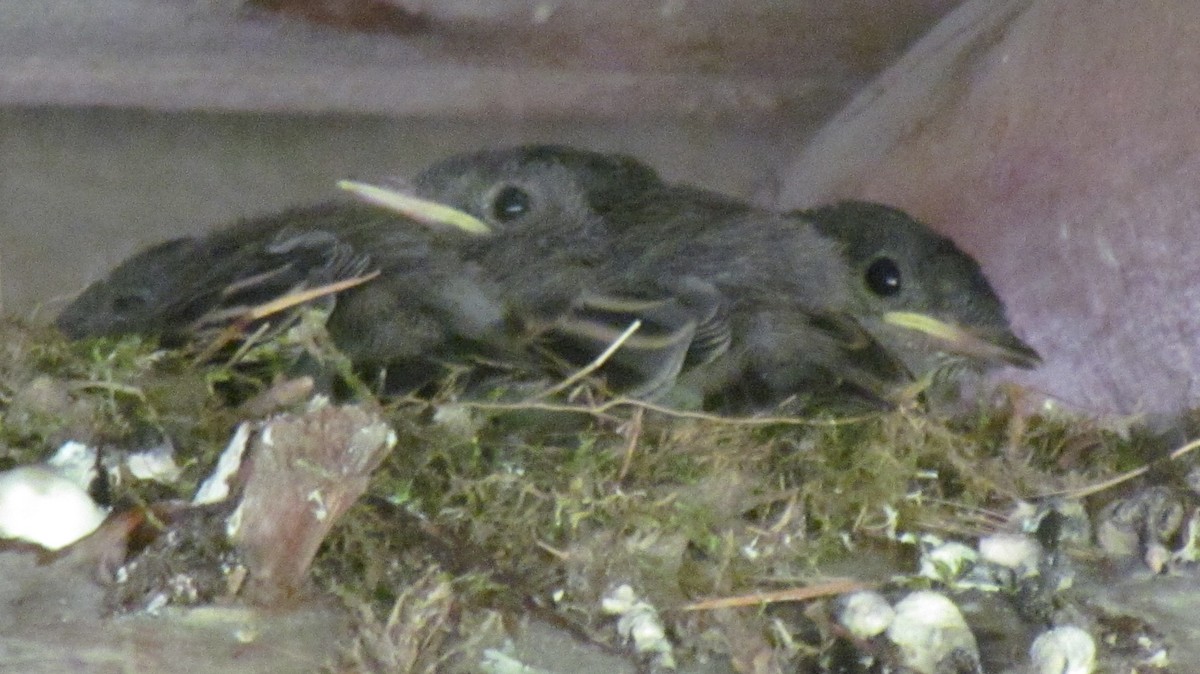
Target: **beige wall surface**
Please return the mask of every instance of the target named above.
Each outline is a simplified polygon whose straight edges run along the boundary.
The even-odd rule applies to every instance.
[[[485,3],[453,0],[396,5],[393,17],[362,22],[362,2],[334,0],[319,3],[156,0],[43,0],[37,3],[0,3],[0,279],[0,308],[11,313],[48,315],[68,296],[140,246],[257,213],[324,198],[337,178],[409,173],[432,160],[467,148],[535,141],[564,142],[640,155],[671,177],[748,195],[857,89],[899,54],[955,1],[868,2],[632,2],[625,0]],[[316,4],[328,11],[315,23],[298,18]]]

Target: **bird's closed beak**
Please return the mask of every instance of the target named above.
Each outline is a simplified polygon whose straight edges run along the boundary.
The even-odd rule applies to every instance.
[[[336,185],[341,189],[346,190],[365,202],[397,212],[425,225],[435,227],[450,227],[470,234],[483,236],[492,234],[491,228],[481,220],[465,212],[445,204],[416,196],[396,188],[386,187],[350,180],[340,180]]]
[[[927,315],[915,312],[894,311],[883,314],[883,321],[891,325],[919,332],[936,340],[948,351],[992,363],[1004,363],[1031,370],[1042,362],[1040,355],[1014,335],[1006,330],[999,334],[985,335],[964,327],[943,321]]]

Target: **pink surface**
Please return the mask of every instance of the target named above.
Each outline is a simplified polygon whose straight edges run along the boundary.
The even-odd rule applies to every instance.
[[[1087,0],[973,1],[956,11],[831,125],[785,174],[778,200],[787,207],[852,195],[902,206],[949,235],[978,257],[1006,303],[1014,326],[1046,358],[1046,365],[1031,374],[1005,373],[1077,406],[1104,411],[1174,411],[1200,400],[1200,192],[1200,3],[1183,0],[1155,3],[1098,3]]]

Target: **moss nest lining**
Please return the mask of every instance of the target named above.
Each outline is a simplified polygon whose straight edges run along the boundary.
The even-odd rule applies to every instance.
[[[905,585],[922,550],[911,542],[923,536],[969,541],[1008,528],[1020,504],[1054,493],[1081,489],[1150,462],[1162,441],[1136,430],[1136,419],[1096,420],[1029,403],[1025,394],[1010,391],[950,417],[912,408],[845,416],[724,418],[605,397],[587,384],[550,398],[517,387],[468,398],[450,382],[429,396],[380,397],[354,375],[311,320],[283,334],[208,363],[137,338],[67,342],[51,331],[6,321],[0,331],[0,458],[5,468],[42,461],[60,444],[71,439],[99,448],[102,457],[169,442],[181,473],[169,484],[111,474],[100,497],[110,506],[188,500],[214,467],[236,424],[304,407],[313,394],[302,371],[335,372],[316,387],[382,414],[399,441],[371,476],[364,496],[333,526],[312,563],[308,595],[339,597],[353,626],[327,667],[376,671],[467,671],[527,617],[543,621],[612,653],[628,652],[613,613],[602,608],[616,587],[628,586],[657,612],[679,658],[727,656],[734,665],[768,652],[777,662],[809,663],[808,672],[827,667],[839,632],[818,609],[830,601],[754,603],[738,608],[705,608],[704,602],[810,586],[849,574],[865,585]],[[1086,497],[1090,509],[1116,497],[1119,487]]]

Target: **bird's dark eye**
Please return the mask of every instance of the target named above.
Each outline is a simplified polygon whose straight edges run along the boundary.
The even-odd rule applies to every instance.
[[[866,270],[865,279],[867,286],[872,292],[881,297],[890,297],[899,293],[902,289],[901,272],[894,260],[886,257],[875,259]]]
[[[506,186],[497,191],[492,201],[492,214],[499,222],[507,222],[520,217],[530,210],[532,199],[526,191],[514,186]]]

